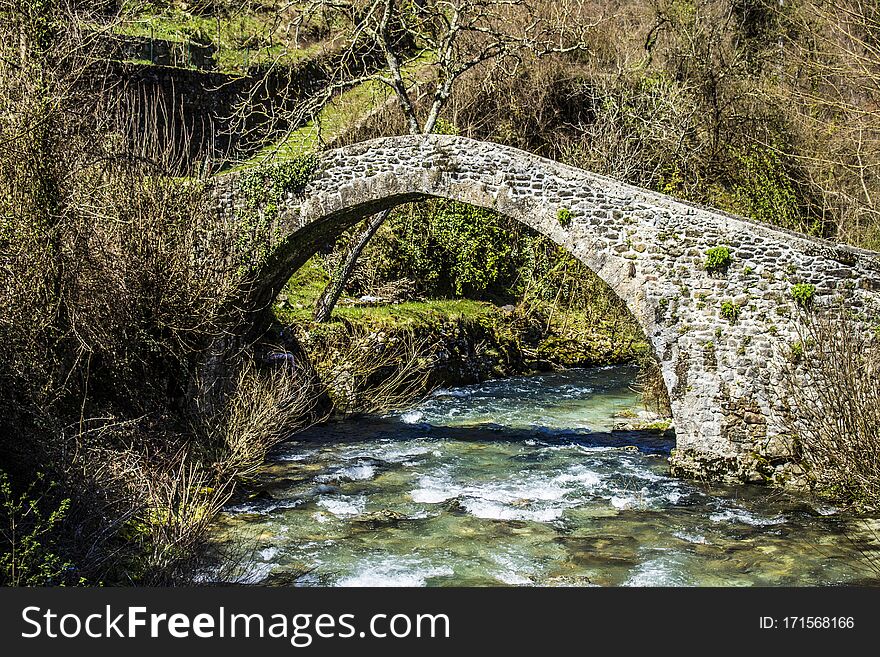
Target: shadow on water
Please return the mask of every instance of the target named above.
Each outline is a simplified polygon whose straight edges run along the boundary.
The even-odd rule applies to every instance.
[[[215,543],[241,555],[238,572],[219,579],[250,584],[443,586],[448,585],[793,585],[876,584],[875,574],[866,570],[860,552],[877,550],[870,537],[851,542],[852,519],[805,498],[756,486],[705,485],[669,477],[667,459],[675,443],[673,432],[611,430],[620,416],[631,417],[638,398],[628,387],[634,371],[632,369],[577,371],[494,382],[437,392],[411,409],[384,417],[369,416],[315,426],[276,448],[257,479],[232,502],[215,528]]]
[[[591,448],[602,447],[623,449],[656,455],[669,455],[675,446],[674,430],[668,430],[664,432],[631,430],[593,431],[586,429],[561,429],[539,426],[527,428],[513,428],[494,423],[480,423],[471,425],[441,426],[425,423],[411,423],[403,421],[400,416],[378,417],[367,416],[360,418],[329,422],[319,427],[314,427],[296,435],[292,440],[279,444],[270,455],[270,460],[302,446],[342,445],[364,443],[385,439],[401,442],[426,439],[495,443],[502,441],[513,443],[531,441],[543,446],[568,444]]]

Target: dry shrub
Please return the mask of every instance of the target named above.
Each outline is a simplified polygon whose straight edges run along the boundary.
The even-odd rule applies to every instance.
[[[133,121],[124,88],[95,89],[100,72],[79,27],[98,18],[75,2],[6,3],[0,0],[5,20],[0,27],[0,273],[0,447],[5,455],[2,465],[18,490],[25,490],[40,469],[59,485],[71,505],[50,540],[73,566],[70,581],[161,583],[185,581],[211,518],[227,499],[236,481],[254,472],[268,449],[311,410],[313,396],[309,376],[290,366],[259,368],[252,364],[254,347],[234,340],[244,332],[245,318],[234,302],[247,282],[239,226],[216,219],[205,162],[185,165],[186,134],[174,145],[161,138],[173,128],[159,122],[172,119],[158,109]],[[199,391],[215,383],[199,379],[207,348],[224,340],[238,348],[228,360],[229,392],[215,410],[198,407]]]
[[[880,366],[880,347],[877,335],[868,330],[855,330],[844,309],[805,315],[802,325],[800,342],[790,346],[784,380],[785,401],[790,409],[788,429],[795,439],[796,454],[809,468],[819,490],[841,501],[863,509],[880,509]]]
[[[161,471],[145,471],[143,505],[129,526],[140,530],[145,549],[141,557],[145,562],[141,568],[147,574],[140,582],[155,584],[178,583],[185,582],[194,570],[193,564],[205,539],[207,527],[232,493],[232,480],[220,478],[205,470],[197,460],[184,454],[177,458],[174,467]]]
[[[577,135],[564,146],[561,159],[577,166],[645,187],[658,188],[684,196],[696,195],[695,191],[680,188],[681,182],[698,180],[697,168],[704,157],[708,145],[695,139],[699,129],[694,98],[682,85],[660,76],[652,80],[629,75],[618,75],[583,81],[572,91],[588,106],[594,108],[592,119],[581,124]]]
[[[175,583],[186,582],[198,572],[209,525],[232,494],[236,483],[253,475],[264,462],[269,449],[303,425],[315,410],[315,399],[300,370],[285,366],[264,371],[248,363],[241,368],[232,394],[219,417],[206,420],[192,433],[199,438],[191,452],[184,452],[176,458],[174,467],[154,476],[147,477],[147,504],[142,511],[143,516],[150,519],[150,566],[146,571],[160,573],[163,580]]]
[[[349,324],[343,326],[335,325],[323,330],[321,335],[303,339],[308,349],[316,355],[315,367],[322,384],[329,393],[335,411],[342,415],[379,413],[403,407],[426,392],[433,362],[431,354],[437,351],[431,337],[424,337],[406,329],[385,332],[380,328],[372,329]]]
[[[309,422],[319,418],[316,392],[313,386],[311,370],[302,366],[288,365],[267,369],[248,363],[240,368],[233,394],[226,400],[225,407],[214,417],[203,420],[197,432],[203,436],[201,443],[214,449],[213,467],[223,479],[238,479],[252,475],[263,462],[270,448]]]
[[[251,476],[265,460],[268,450],[314,416],[316,399],[310,384],[310,373],[288,365],[266,368],[246,362],[235,378],[235,385],[222,408],[210,417],[195,416],[188,430],[174,431],[147,418],[111,421],[104,418],[86,421],[63,442],[74,450],[67,462],[55,463],[68,479],[68,489],[75,490],[72,521],[84,542],[79,564],[113,581],[155,585],[187,583],[198,572],[210,523],[232,494],[236,483]]]
[[[672,413],[668,390],[658,361],[650,351],[646,350],[639,358],[639,369],[634,388],[642,397],[643,403],[646,409],[663,417],[672,417]]]

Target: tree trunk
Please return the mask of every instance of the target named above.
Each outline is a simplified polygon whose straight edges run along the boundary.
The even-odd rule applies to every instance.
[[[390,213],[390,210],[385,210],[370,217],[365,228],[354,241],[341,267],[331,275],[331,279],[322,293],[316,305],[314,316],[315,321],[321,323],[328,321],[344,288],[354,271],[359,257],[369,241]]]

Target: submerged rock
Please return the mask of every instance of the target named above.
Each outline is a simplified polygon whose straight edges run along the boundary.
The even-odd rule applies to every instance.
[[[352,523],[374,527],[392,526],[409,519],[406,515],[387,509],[363,514],[357,516],[351,520]]]
[[[664,434],[674,428],[673,422],[672,418],[662,416],[656,413],[644,410],[637,413],[627,414],[618,414],[618,416],[627,420],[615,424],[614,431],[646,431]]]
[[[303,576],[314,570],[303,565],[291,569],[277,570],[270,573],[260,584],[264,586],[283,587],[291,587],[296,585]]]

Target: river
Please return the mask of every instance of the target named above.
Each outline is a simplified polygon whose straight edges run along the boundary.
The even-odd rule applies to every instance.
[[[634,586],[708,586],[876,584],[880,554],[872,522],[850,517],[822,503],[758,486],[709,486],[668,477],[667,459],[675,439],[648,432],[613,431],[622,416],[639,409],[639,398],[631,389],[636,370],[627,366],[561,372],[440,390],[410,409],[383,417],[360,418],[313,427],[275,449],[255,484],[224,510],[211,532],[215,565],[206,579],[270,585],[377,586],[629,585]]]

